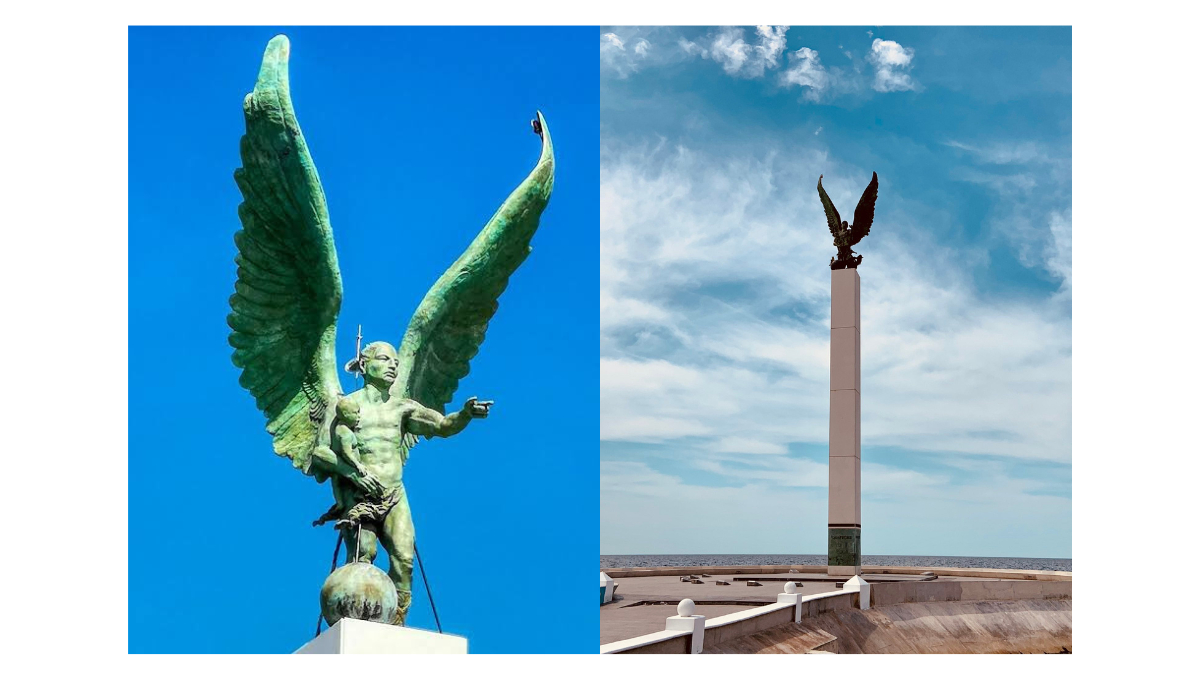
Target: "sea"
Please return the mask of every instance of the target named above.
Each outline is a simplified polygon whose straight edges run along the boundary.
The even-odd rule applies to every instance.
[[[721,554],[698,555],[600,555],[600,569],[671,566],[676,567],[779,565],[826,565],[827,555],[749,554]],[[1072,559],[1066,558],[985,557],[949,556],[875,555],[862,555],[862,564],[878,566],[922,566],[948,568],[986,568],[1032,570],[1072,571]]]

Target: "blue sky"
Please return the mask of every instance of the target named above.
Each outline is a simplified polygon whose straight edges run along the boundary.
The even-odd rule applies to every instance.
[[[876,554],[1071,557],[1071,33],[1069,28],[862,27],[606,28],[599,30],[601,109],[600,365],[601,373],[601,553],[825,553],[827,504],[829,261],[834,252],[815,188],[818,174],[843,215],[849,214],[875,170],[881,185],[874,228],[857,249],[862,255],[863,553]]]
[[[291,652],[309,639],[317,622],[317,594],[329,567],[335,533],[309,525],[330,504],[330,492],[273,455],[262,416],[237,382],[224,322],[235,276],[233,237],[241,198],[233,179],[243,127],[242,98],[252,89],[266,41],[281,31],[290,36],[292,97],[328,200],[346,290],[338,330],[339,360],[352,356],[357,323],[369,339],[397,342],[421,297],[535,164],[541,147],[528,122],[541,109],[556,142],[556,185],[528,259],[513,277],[454,405],[473,395],[496,400],[493,415],[453,439],[424,442],[414,452],[405,473],[420,548],[446,632],[467,635],[474,652],[594,651],[594,627],[544,626],[548,619],[594,620],[595,528],[598,522],[595,463],[596,230],[598,170],[598,87],[592,29],[449,28],[389,29],[269,28],[130,29],[129,37],[129,387],[129,645],[132,652]],[[555,597],[504,605],[518,583],[529,583],[528,564],[556,567],[536,575],[539,590]],[[424,590],[416,586],[410,626],[435,627]]]

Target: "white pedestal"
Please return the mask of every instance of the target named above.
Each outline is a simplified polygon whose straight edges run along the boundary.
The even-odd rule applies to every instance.
[[[780,593],[777,597],[777,602],[783,604],[789,604],[794,605],[794,622],[800,622],[802,618],[802,596],[793,582],[789,582],[785,584],[785,593]]]
[[[859,589],[859,608],[865,610],[870,608],[870,593],[871,585],[859,575],[857,575],[845,582],[843,590]]]
[[[351,619],[342,619],[296,651],[295,654],[466,654],[468,650],[467,639],[463,637],[398,626]]]
[[[690,653],[699,654],[703,648],[703,641],[706,617],[702,615],[691,615],[687,616],[673,616],[666,619],[665,631],[686,631],[692,633]]]

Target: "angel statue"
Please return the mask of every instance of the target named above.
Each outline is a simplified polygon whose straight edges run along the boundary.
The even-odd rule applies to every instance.
[[[858,243],[869,233],[873,220],[878,188],[877,174],[873,172],[871,181],[861,197],[855,209],[853,226],[841,220],[839,213],[822,186],[823,174],[818,179],[818,191],[838,253],[836,259],[831,258],[830,269],[856,268],[862,261],[862,255],[856,256],[850,248]]]
[[[346,562],[373,563],[379,542],[389,556],[388,576],[395,587],[397,605],[391,622],[402,626],[410,603],[415,534],[402,481],[404,465],[419,437],[450,437],[489,413],[490,402],[468,399],[460,410],[447,414],[445,409],[479,349],[509,278],[531,251],[530,242],[552,190],[554,178],[553,146],[545,120],[539,111],[533,125],[541,140],[541,156],[533,170],[506,200],[466,250],[430,288],[412,317],[398,349],[386,342],[368,343],[346,366],[365,380],[362,389],[344,395],[335,360],[335,333],[342,296],[342,282],[322,185],[293,110],[288,83],[289,40],[280,34],[268,43],[253,91],[243,101],[246,129],[240,144],[242,167],[233,173],[244,198],[238,209],[242,229],[235,234],[237,278],[228,321],[234,364],[241,369],[240,384],[249,391],[266,418],[275,453],[320,482],[330,480],[337,501],[327,519],[337,519],[347,546]],[[399,235],[385,257],[398,263]]]

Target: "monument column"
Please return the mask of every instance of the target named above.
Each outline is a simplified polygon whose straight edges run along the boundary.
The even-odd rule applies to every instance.
[[[861,404],[861,376],[860,279],[856,268],[831,269],[831,342],[829,459],[828,569],[830,575],[861,575],[861,518],[860,507],[861,473],[860,426]]]

